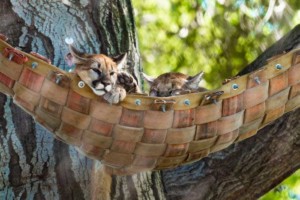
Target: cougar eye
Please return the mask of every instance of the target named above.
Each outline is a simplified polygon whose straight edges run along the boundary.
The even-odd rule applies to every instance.
[[[99,75],[97,76],[101,76],[102,74],[100,70],[95,68],[92,68],[93,71],[97,74]]]
[[[151,90],[149,94],[149,96],[158,96],[158,91],[156,90]]]
[[[98,69],[94,68],[92,68],[93,71],[97,73],[101,73]]]
[[[175,95],[180,95],[181,93],[181,91],[179,90],[176,90],[172,91],[172,93],[173,97]]]
[[[101,65],[101,64],[97,62],[93,62],[91,65],[91,69],[92,68],[100,69]]]
[[[112,71],[111,73],[110,71],[110,74],[111,76],[115,74],[116,73]]]

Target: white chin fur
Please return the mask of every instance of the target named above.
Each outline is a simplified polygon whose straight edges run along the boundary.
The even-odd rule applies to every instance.
[[[97,90],[93,89],[94,93],[99,96],[101,96],[105,94],[105,91],[101,90]]]
[[[106,91],[109,91],[107,92],[111,91],[112,87],[113,86],[109,85],[105,87]]]
[[[100,89],[104,89],[104,85],[100,83],[96,85],[95,89],[100,90]]]

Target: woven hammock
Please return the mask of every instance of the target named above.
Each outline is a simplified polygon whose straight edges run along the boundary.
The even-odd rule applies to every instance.
[[[0,92],[13,97],[14,102],[34,117],[36,121],[46,128],[57,138],[75,147],[88,157],[99,160],[115,174],[132,174],[144,171],[172,168],[181,165],[197,161],[211,153],[224,149],[233,143],[255,135],[257,131],[282,115],[299,107],[300,103],[300,50],[294,50],[270,59],[266,65],[261,69],[229,81],[217,90],[199,93],[194,93],[172,97],[151,97],[140,95],[128,95],[124,101],[117,105],[110,105],[94,94],[76,75],[63,71],[43,60],[37,55],[28,54],[15,49],[4,41],[0,39]]]

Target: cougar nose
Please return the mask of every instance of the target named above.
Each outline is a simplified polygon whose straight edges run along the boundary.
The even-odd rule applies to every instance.
[[[105,86],[110,85],[111,84],[109,80],[102,80],[102,84]]]
[[[165,97],[169,96],[169,93],[167,92],[159,92],[158,96],[161,97]]]

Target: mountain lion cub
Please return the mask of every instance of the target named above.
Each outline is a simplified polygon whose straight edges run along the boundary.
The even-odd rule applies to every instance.
[[[203,77],[204,73],[202,72],[199,73],[194,76],[190,76],[177,72],[170,72],[161,75],[156,78],[151,77],[143,73],[143,77],[148,83],[150,87],[149,96],[165,97],[172,96],[180,95],[190,93],[197,92],[206,91],[206,89],[202,87],[198,86]]]
[[[102,54],[88,54],[80,52],[74,47],[70,43],[69,45],[70,53],[66,56],[66,60],[69,65],[75,64],[75,71],[78,75],[92,90],[96,95],[101,96],[107,101],[112,104],[118,103],[126,97],[126,93],[139,93],[140,91],[136,80],[130,74],[123,70],[126,63],[126,54],[117,57],[111,58]]]

